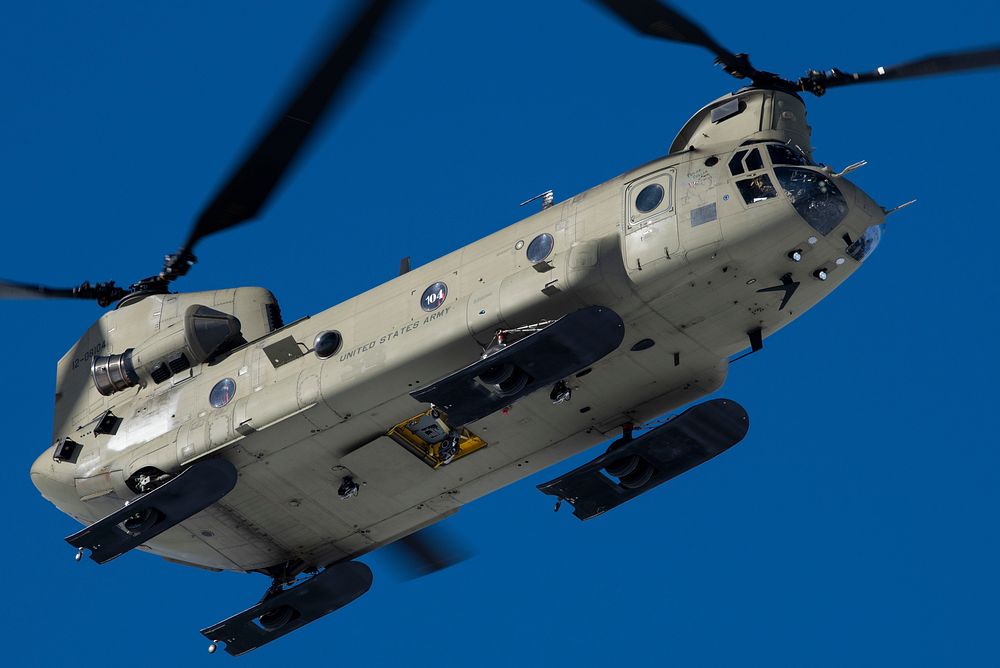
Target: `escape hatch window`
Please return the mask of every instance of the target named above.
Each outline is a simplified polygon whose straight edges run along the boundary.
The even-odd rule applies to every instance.
[[[777,192],[772,183],[770,177],[766,174],[761,174],[753,178],[739,181],[736,184],[746,204],[753,204],[773,198],[777,196]]]
[[[654,221],[659,220],[673,212],[673,168],[669,168],[632,184],[627,188],[626,199],[628,210],[628,232],[642,228]]]
[[[662,185],[655,183],[648,185],[641,189],[639,193],[636,197],[635,206],[636,210],[642,213],[648,213],[656,209],[664,199],[664,189]]]

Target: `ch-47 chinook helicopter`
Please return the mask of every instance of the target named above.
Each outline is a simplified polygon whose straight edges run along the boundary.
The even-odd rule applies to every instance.
[[[729,53],[681,15],[659,2],[603,1],[604,5],[643,33],[707,47],[746,87],[704,106],[678,133],[667,155],[556,205],[544,200],[542,212],[319,314],[285,325],[273,295],[259,287],[171,294],[171,283],[190,270],[199,240],[254,218],[367,47],[370,36],[398,4],[385,0],[368,3],[284,112],[197,220],[187,240],[157,274],[123,289],[109,282],[62,290],[8,282],[0,288],[5,297],[80,297],[116,307],[103,315],[58,364],[53,443],[32,466],[32,480],[46,498],[86,527],[66,540],[101,564],[136,547],[190,566],[263,573],[273,580],[261,602],[201,632],[233,655],[261,646],[355,599],[371,586],[372,572],[355,558],[395,541],[408,542],[434,566],[445,565],[419,539],[419,531],[454,512],[462,505],[608,439],[615,439],[604,455],[539,487],[585,519],[606,512],[731,447],[745,435],[749,420],[738,403],[719,399],[696,405],[668,422],[633,438],[632,428],[692,402],[722,386],[731,355],[762,347],[764,339],[820,301],[857,269],[876,246],[886,211],[844,177],[814,163],[802,95],[849,84],[999,65],[998,49],[930,58],[861,75],[815,71],[794,82],[754,68],[746,56]]]

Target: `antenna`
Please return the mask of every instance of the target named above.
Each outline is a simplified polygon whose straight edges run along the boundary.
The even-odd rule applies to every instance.
[[[550,208],[554,202],[554,191],[550,189],[523,202],[518,206],[524,206],[536,200],[541,199],[542,201],[542,210]]]

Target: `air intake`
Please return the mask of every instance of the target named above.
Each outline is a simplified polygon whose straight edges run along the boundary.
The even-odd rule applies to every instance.
[[[128,349],[124,353],[106,356],[95,356],[91,366],[91,373],[95,386],[102,395],[109,396],[116,392],[138,385],[139,379],[132,362],[132,355],[133,349]]]

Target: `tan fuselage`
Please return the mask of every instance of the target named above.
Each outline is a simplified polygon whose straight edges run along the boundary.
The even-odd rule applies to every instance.
[[[237,487],[219,503],[150,541],[143,549],[183,563],[221,569],[254,570],[295,559],[316,567],[363,553],[438,520],[468,502],[614,436],[624,422],[644,422],[716,390],[724,381],[730,356],[748,346],[748,331],[775,332],[827,295],[860,265],[845,253],[846,242],[882,221],[882,210],[844,178],[831,177],[850,206],[846,218],[825,235],[810,227],[783,193],[749,203],[735,183],[756,173],[733,174],[729,162],[747,139],[790,143],[810,152],[803,105],[796,97],[770,91],[745,91],[734,97],[744,110],[729,118],[713,122],[710,104],[685,126],[669,154],[314,316],[269,333],[263,314],[271,294],[255,289],[150,296],[104,315],[60,363],[54,441],[69,436],[84,446],[76,463],[53,461],[51,447],[34,464],[31,476],[43,494],[62,510],[88,525],[135,496],[123,480],[145,466],[173,472],[210,453],[230,459],[240,472]],[[541,391],[468,426],[488,446],[435,470],[385,435],[388,429],[427,408],[408,393],[478,359],[496,330],[551,320],[590,304],[613,308],[625,322],[625,343],[586,373],[571,376],[572,401],[556,405]],[[88,357],[122,352],[170,327],[171,318],[195,303],[238,316],[249,343],[212,364],[201,364],[160,384],[145,383],[106,397],[97,392],[90,379]],[[328,329],[341,333],[343,346],[325,361],[312,351],[315,335]],[[663,185],[665,200],[648,213],[636,210],[635,196],[651,182]],[[235,380],[235,397],[221,409],[209,406],[209,391],[224,377]],[[555,246],[544,262],[530,262],[525,249],[538,234],[552,234]],[[117,434],[93,435],[93,420],[110,408],[123,421]],[[757,290],[778,285],[789,272],[799,285],[784,309],[778,310],[783,293]],[[421,297],[437,281],[447,285],[446,299],[428,312]],[[347,473],[363,485],[357,497],[341,502],[336,490]],[[289,339],[292,353],[272,360],[275,343]],[[759,174],[774,174],[763,149]],[[633,345],[647,338],[654,345],[633,352]],[[801,262],[788,258],[792,250],[801,250]],[[825,268],[827,280],[812,276]]]

